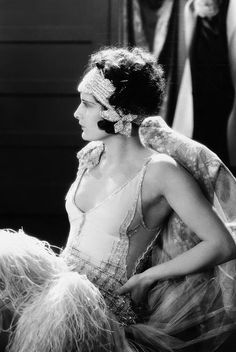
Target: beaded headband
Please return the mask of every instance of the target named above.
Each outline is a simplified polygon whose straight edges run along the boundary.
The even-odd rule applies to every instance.
[[[132,121],[138,118],[138,116],[131,114],[125,115],[119,110],[115,110],[113,106],[109,104],[109,100],[110,96],[115,92],[115,88],[111,81],[105,78],[102,71],[95,67],[88,72],[85,76],[81,82],[78,87],[79,92],[83,91],[85,93],[92,94],[98,102],[107,108],[107,110],[101,110],[101,116],[102,118],[109,121],[114,122],[114,129],[115,133],[119,133],[127,136],[131,136],[132,126]]]

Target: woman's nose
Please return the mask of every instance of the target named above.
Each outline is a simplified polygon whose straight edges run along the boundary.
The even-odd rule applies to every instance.
[[[74,113],[74,117],[77,119],[80,119],[81,115],[80,116],[79,106]]]

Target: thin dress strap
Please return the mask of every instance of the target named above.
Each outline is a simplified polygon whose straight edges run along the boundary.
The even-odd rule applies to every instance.
[[[151,160],[151,157],[149,157],[145,162],[140,171],[140,176],[137,185],[135,193],[135,195],[132,207],[130,208],[124,221],[121,225],[120,230],[120,234],[126,236],[127,232],[128,234],[128,229],[130,226],[134,218],[137,207],[139,196],[140,198],[140,193],[142,186],[143,181],[146,171],[148,165]]]

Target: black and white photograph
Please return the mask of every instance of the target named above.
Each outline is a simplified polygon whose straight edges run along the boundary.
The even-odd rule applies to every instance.
[[[0,0],[0,352],[234,352],[236,343],[236,0]]]

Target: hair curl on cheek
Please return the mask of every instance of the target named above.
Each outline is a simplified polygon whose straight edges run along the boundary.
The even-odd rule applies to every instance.
[[[102,118],[102,119],[97,122],[97,125],[99,129],[103,130],[107,133],[110,134],[115,134],[114,126],[114,122],[109,121]],[[107,109],[104,105],[99,102],[97,102],[101,105],[102,109],[103,110],[107,110]]]
[[[109,121],[102,119],[97,122],[98,128],[105,131],[106,133],[111,134],[115,134],[114,127],[114,122]]]

